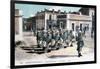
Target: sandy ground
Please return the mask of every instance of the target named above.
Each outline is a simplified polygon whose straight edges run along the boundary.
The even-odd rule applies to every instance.
[[[20,47],[16,47],[15,52],[15,65],[29,65],[33,64],[31,65],[40,64],[45,64],[50,63],[48,64],[53,63],[64,63],[75,62],[90,61],[94,61],[94,40],[88,36],[89,37],[84,38],[85,45],[82,50],[82,52],[83,56],[81,57],[77,57],[77,52],[76,48],[77,50],[77,46],[74,42],[73,47],[69,47],[60,49],[58,50],[52,51],[48,53],[40,54],[30,53],[26,53],[26,50],[22,50]]]

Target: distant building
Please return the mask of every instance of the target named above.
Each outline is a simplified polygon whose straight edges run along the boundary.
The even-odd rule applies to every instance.
[[[57,15],[57,24],[58,28],[59,28],[62,29],[60,28],[64,29],[68,29],[67,22],[67,16],[66,11],[65,13],[61,13]]]
[[[37,11],[36,18],[36,29],[46,30],[51,28],[52,26],[56,26],[54,27],[65,29],[72,30],[76,31],[76,28],[79,27],[81,31],[82,30],[83,30],[84,27],[88,27],[89,29],[90,30],[91,30],[92,24],[92,16],[90,14],[92,11],[89,10],[89,12],[87,12],[88,10],[84,13],[83,14],[83,10],[82,10],[78,12],[74,12],[66,13],[65,11],[63,12],[59,11],[61,10],[56,11],[53,9],[54,10],[49,10],[45,9],[44,11],[38,12]]]
[[[36,30],[36,17],[34,16],[35,17],[23,18],[23,31],[28,32],[34,32],[35,34]]]
[[[95,12],[93,8],[82,8],[78,11],[82,13],[82,15],[94,16],[95,14]]]
[[[56,11],[54,9],[50,10],[45,9],[44,11],[38,12],[37,11],[36,18],[36,26],[37,30],[47,30],[53,27],[61,27],[59,26],[60,24],[56,22],[60,22],[56,20],[60,18],[56,16],[60,15],[58,14],[64,14],[64,12],[60,12],[60,10]]]
[[[36,30],[36,17],[34,15],[33,17],[29,17],[27,21],[31,23],[31,31],[35,32]]]
[[[32,22],[28,20],[30,18],[23,18],[23,31],[31,31],[32,29]]]
[[[95,9],[93,8],[82,8],[79,10],[82,14],[83,15],[87,15],[91,17],[92,19],[92,20],[91,32],[94,32],[95,18]]]
[[[36,13],[34,17],[26,18],[28,19],[24,20],[24,26],[26,30],[37,32],[35,31],[39,30],[43,30],[47,31],[47,30],[52,28],[55,27],[59,29],[62,28],[60,29],[64,29],[76,31],[78,27],[81,31],[86,27],[87,29],[87,31],[91,32],[91,29],[93,29],[93,25],[94,23],[92,22],[95,22],[93,16],[94,18],[94,12],[95,14],[94,9],[90,8],[82,8],[77,12],[72,12],[66,13],[66,11],[62,12],[61,10],[56,11],[53,9],[51,10],[45,9],[41,11]]]
[[[85,27],[91,28],[92,26],[92,17],[87,15],[82,15],[80,11],[80,14],[75,14],[71,13],[73,14],[69,13],[67,15],[67,23],[68,29],[75,31],[78,29],[76,28],[80,28],[81,32],[84,28]],[[89,30],[90,30],[90,29],[89,28]]]
[[[22,30],[23,32],[22,27],[22,13],[19,9],[15,9],[15,41],[22,40]]]

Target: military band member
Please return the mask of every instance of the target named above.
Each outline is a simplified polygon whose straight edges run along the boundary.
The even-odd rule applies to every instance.
[[[58,48],[59,48],[58,42],[60,39],[60,35],[58,30],[56,31],[55,42],[55,47]]]
[[[41,31],[37,31],[37,39],[38,47],[40,47],[42,42],[42,38],[41,35],[42,35]]]
[[[63,40],[65,44],[66,42],[67,47],[69,45],[68,38],[68,30],[66,30],[63,35],[64,36]]]
[[[77,45],[78,57],[82,56],[81,51],[82,53],[82,49],[84,45],[84,42],[82,36],[82,32],[80,30],[78,33],[77,41]]]
[[[50,46],[51,44],[52,36],[52,32],[49,30],[47,33],[47,46]]]
[[[73,32],[74,31],[70,30],[70,43],[71,41],[70,47],[74,46],[73,45],[73,41],[72,41],[74,38]]]

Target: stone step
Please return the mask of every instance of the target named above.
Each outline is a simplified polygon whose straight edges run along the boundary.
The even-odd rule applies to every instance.
[[[23,50],[35,50],[32,48],[23,48]]]
[[[40,54],[45,53],[45,51],[29,51],[25,53],[35,53]]]
[[[44,49],[41,47],[42,48],[35,47],[37,48],[33,48],[36,49]]]

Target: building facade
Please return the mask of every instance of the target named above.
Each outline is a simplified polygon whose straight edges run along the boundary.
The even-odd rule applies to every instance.
[[[78,27],[81,31],[86,27],[87,27],[89,32],[90,30],[91,32],[92,22],[92,17],[90,16],[80,14],[82,13],[78,14],[69,14],[71,13],[67,14],[67,25],[69,30],[71,30],[76,31]]]
[[[37,29],[41,29],[41,30],[48,30],[48,29],[51,29],[52,27],[61,28],[62,27],[63,28],[63,26],[65,26],[64,29],[66,26],[64,24],[66,24],[67,21],[66,21],[66,17],[68,16],[65,14],[65,12],[62,12],[59,10],[58,11],[55,11],[53,8],[52,10],[47,10],[47,9],[44,10],[45,11],[37,12],[37,14],[36,14],[36,27]],[[65,16],[65,18],[62,17]],[[61,23],[61,22],[64,22],[64,23]],[[61,23],[61,24],[60,23]],[[62,26],[61,26],[62,25]]]
[[[95,9],[93,8],[81,8],[79,11],[83,14],[81,15],[86,15],[91,17],[92,18],[92,22],[91,33],[93,34],[94,33],[95,23]]]
[[[79,26],[80,30],[83,30],[85,26],[87,29],[88,27],[88,31],[91,31],[92,25],[92,18],[91,14],[94,14],[94,10],[89,9],[89,10],[86,11],[88,12],[83,13],[83,10],[80,11],[76,13],[69,12],[71,13],[61,12],[60,10],[56,11],[53,9],[54,10],[49,10],[45,9],[44,11],[38,12],[37,11],[36,18],[36,29],[47,30],[51,28],[52,26],[56,26],[55,27],[64,29],[76,31],[76,30]]]
[[[65,13],[61,13],[57,15],[57,24],[58,28],[63,29],[67,29],[68,28],[67,23],[67,14]]]
[[[52,25],[56,23],[57,19],[56,16],[57,18],[57,13],[53,10],[49,11],[51,10],[44,9],[46,10],[39,12],[37,12],[36,17],[36,27],[37,29],[46,30],[49,28],[51,28]]]

